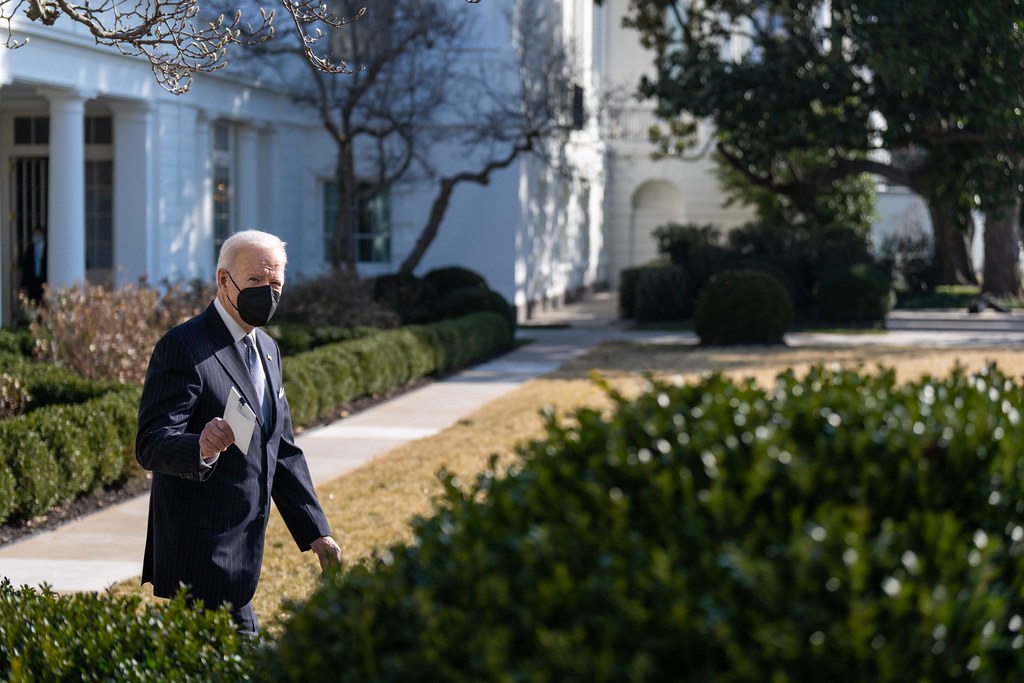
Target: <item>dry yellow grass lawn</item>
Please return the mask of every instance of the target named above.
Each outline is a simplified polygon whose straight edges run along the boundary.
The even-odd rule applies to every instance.
[[[1024,361],[1024,350],[976,349],[864,348],[849,349],[750,347],[718,350],[685,346],[644,346],[628,344],[606,344],[551,374],[530,382],[482,408],[450,428],[434,436],[409,443],[318,489],[347,564],[357,562],[379,549],[408,537],[411,517],[430,513],[432,500],[441,490],[435,473],[443,467],[467,481],[486,468],[493,453],[505,464],[513,458],[516,444],[542,435],[541,408],[552,406],[562,415],[582,406],[608,407],[608,400],[590,378],[591,371],[598,371],[617,389],[628,395],[641,389],[646,372],[662,377],[692,379],[707,371],[720,371],[736,377],[752,377],[761,382],[770,382],[782,370],[790,366],[799,374],[815,363],[837,363],[871,372],[880,365],[895,368],[902,382],[926,374],[945,376],[957,363],[973,371],[995,361],[1007,375],[1019,378]],[[274,515],[268,531],[268,549],[254,605],[271,630],[281,615],[281,600],[306,597],[313,590],[319,571],[310,553],[299,554],[279,517]],[[136,591],[135,582],[125,582],[118,591]]]

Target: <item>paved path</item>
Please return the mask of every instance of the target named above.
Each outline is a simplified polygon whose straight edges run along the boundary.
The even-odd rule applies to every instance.
[[[306,454],[315,483],[326,483],[407,442],[434,434],[529,380],[555,369],[598,343],[613,340],[642,340],[654,343],[696,344],[697,338],[690,332],[634,332],[615,320],[616,301],[613,293],[601,293],[577,304],[537,313],[534,321],[548,326],[520,328],[519,335],[534,342],[500,358],[407,393],[342,420],[304,432],[297,439]],[[142,495],[54,529],[0,547],[0,576],[7,576],[15,585],[47,583],[58,591],[102,590],[112,584],[140,574],[149,497]],[[1024,346],[1024,317],[920,312],[897,315],[889,323],[894,330],[883,334],[845,335],[805,333],[786,335],[789,346],[917,345],[924,346]]]

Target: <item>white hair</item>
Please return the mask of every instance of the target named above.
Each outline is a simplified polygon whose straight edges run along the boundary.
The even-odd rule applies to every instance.
[[[253,246],[273,250],[279,253],[281,257],[282,265],[286,265],[287,258],[286,249],[286,243],[273,234],[258,230],[251,229],[235,233],[225,240],[221,247],[217,265],[218,269],[225,269],[230,271],[239,252],[246,247]]]

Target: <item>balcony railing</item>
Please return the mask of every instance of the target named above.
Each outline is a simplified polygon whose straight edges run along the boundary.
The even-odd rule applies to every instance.
[[[649,142],[649,130],[654,126],[666,133],[667,129],[665,122],[657,118],[653,110],[648,108],[634,107],[627,108],[611,108],[607,110],[603,123],[603,135],[606,139],[629,142]]]

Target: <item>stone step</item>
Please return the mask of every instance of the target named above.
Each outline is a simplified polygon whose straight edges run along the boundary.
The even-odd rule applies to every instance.
[[[914,330],[991,332],[1024,332],[1024,314],[1015,312],[1009,313],[1002,313],[991,311],[984,311],[980,313],[969,313],[965,311],[956,311],[943,310],[939,311],[895,311],[886,316],[886,329],[891,331]]]

